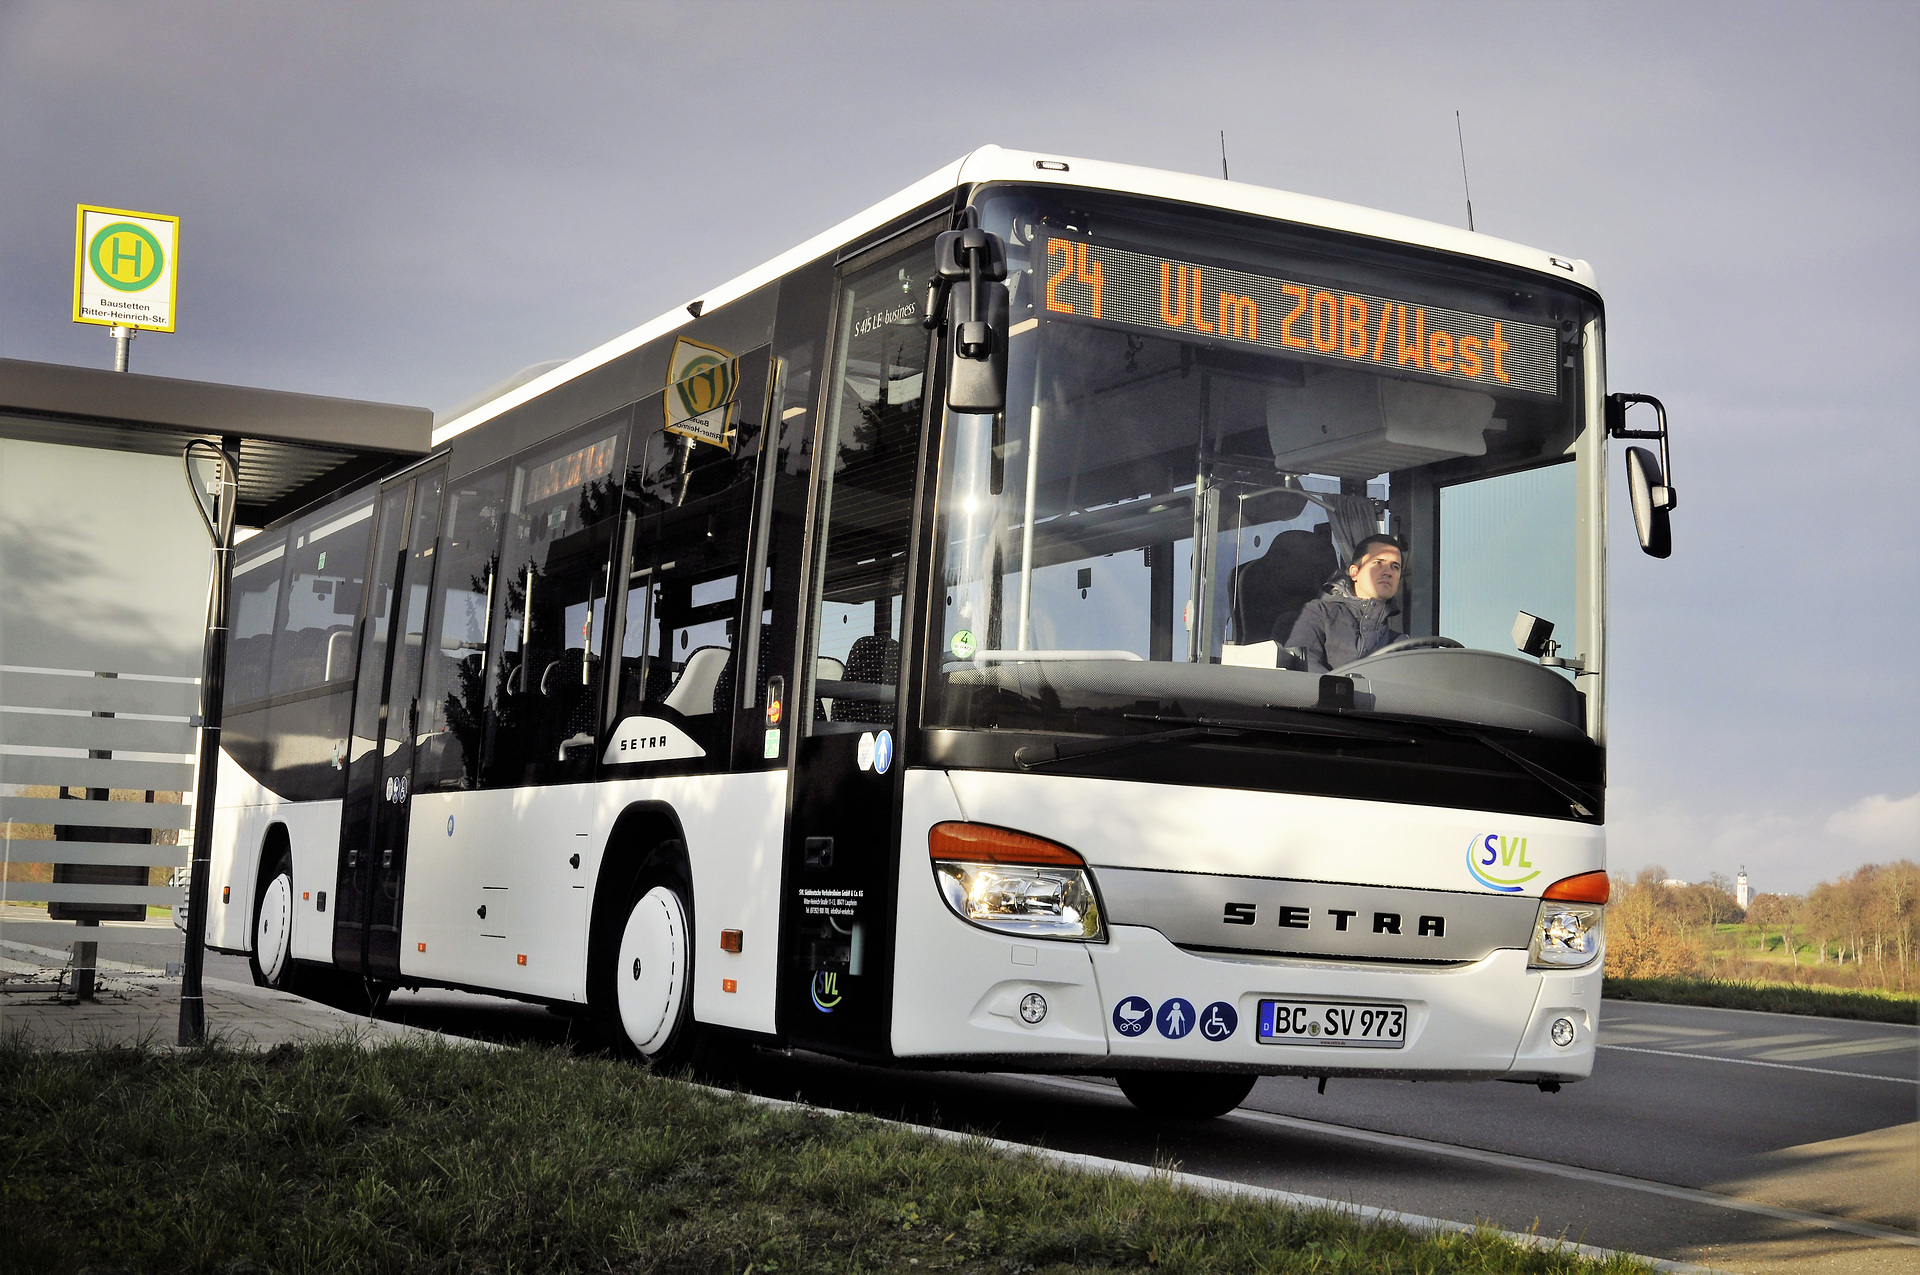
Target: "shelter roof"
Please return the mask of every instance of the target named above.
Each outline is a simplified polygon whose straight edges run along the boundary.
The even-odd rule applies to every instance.
[[[0,436],[73,446],[158,454],[179,454],[190,439],[240,439],[238,523],[261,526],[377,473],[426,454],[431,449],[432,415],[430,409],[0,358]]]

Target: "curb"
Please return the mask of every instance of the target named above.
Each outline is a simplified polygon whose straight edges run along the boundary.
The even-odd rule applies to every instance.
[[[983,1147],[1005,1156],[1024,1157],[1091,1175],[1168,1184],[1206,1195],[1245,1199],[1289,1209],[1338,1213],[1368,1224],[1398,1226],[1417,1233],[1477,1233],[1489,1231],[1521,1247],[1543,1252],[1564,1252],[1595,1260],[1623,1258],[1675,1275],[1727,1275],[1722,1269],[1581,1244],[1531,1233],[1516,1232],[1485,1225],[1431,1217],[1087,1155],[871,1116],[862,1116],[881,1125],[951,1143]],[[736,1098],[767,1107],[843,1117],[859,1114],[691,1082],[680,1082],[717,1096]]]

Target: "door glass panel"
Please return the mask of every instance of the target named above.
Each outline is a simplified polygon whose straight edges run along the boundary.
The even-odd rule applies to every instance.
[[[411,776],[413,756],[420,735],[418,694],[425,642],[438,517],[444,480],[441,474],[419,479],[412,515],[408,557],[396,596],[395,631],[391,639],[392,672],[389,679],[388,710],[382,748],[386,775],[390,778]]]
[[[495,678],[490,749],[486,767],[490,787],[590,777],[595,759],[606,624],[607,577],[619,503],[619,477],[627,414],[624,409],[565,439],[526,454],[515,464],[495,603],[496,622],[490,645]]]
[[[917,304],[934,265],[924,243],[917,251],[853,275],[843,284],[838,313],[839,328],[820,454],[833,458],[821,475],[823,522],[813,604],[813,695],[801,698],[813,733],[859,732],[894,720],[899,663],[900,621],[929,344]]]
[[[380,517],[370,591],[362,635],[348,762],[350,768],[359,765],[378,745],[388,666],[388,640],[395,604],[395,590],[405,551],[406,520],[411,484],[403,484],[385,492],[380,502]],[[356,839],[343,841],[349,848],[366,845],[366,829]],[[350,786],[356,791],[371,784],[350,780]]]
[[[415,786],[420,789],[475,788],[479,783],[485,713],[486,661],[491,603],[495,587],[508,478],[504,465],[451,482],[446,494],[433,611],[427,631],[436,639],[427,646],[420,702],[420,753],[415,766]]]

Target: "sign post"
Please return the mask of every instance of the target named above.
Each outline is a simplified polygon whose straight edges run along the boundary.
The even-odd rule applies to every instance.
[[[126,372],[131,342],[140,330],[174,332],[177,279],[176,266],[179,221],[177,217],[80,204],[77,208],[73,321],[109,327],[116,343],[116,370]]]

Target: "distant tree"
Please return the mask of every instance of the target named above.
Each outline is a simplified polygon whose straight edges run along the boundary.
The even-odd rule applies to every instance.
[[[1632,882],[1617,877],[1608,909],[1605,972],[1610,977],[1639,978],[1685,976],[1698,972],[1703,952],[1682,933],[1676,889],[1659,884],[1667,875],[1662,867],[1643,869]]]

